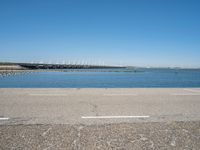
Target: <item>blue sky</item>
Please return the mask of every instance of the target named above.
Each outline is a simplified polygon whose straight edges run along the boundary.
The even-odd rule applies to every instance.
[[[66,61],[95,63],[102,62],[106,64],[142,66],[168,67],[200,67],[200,0],[31,0],[0,0],[0,61],[13,61],[22,62],[31,61],[58,62]]]

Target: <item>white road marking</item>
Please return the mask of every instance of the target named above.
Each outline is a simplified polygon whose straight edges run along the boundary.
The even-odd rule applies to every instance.
[[[3,120],[9,120],[9,118],[5,117],[1,118],[0,117],[0,121]]]
[[[137,96],[137,94],[131,93],[112,93],[108,94],[104,94],[104,96]]]
[[[151,116],[83,116],[80,118],[85,119],[117,119],[130,118],[148,118]]]
[[[185,91],[194,92],[199,92],[200,94],[200,90],[196,89],[184,89]]]
[[[200,93],[173,93],[170,95],[177,96],[200,96]]]
[[[68,96],[68,94],[28,94],[31,96]]]

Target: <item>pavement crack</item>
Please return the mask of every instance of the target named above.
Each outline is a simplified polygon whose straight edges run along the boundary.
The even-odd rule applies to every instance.
[[[176,146],[176,138],[173,136],[171,141],[170,144],[172,146]]]
[[[81,125],[77,127],[77,140],[76,138],[73,142],[73,146],[76,150],[80,150],[81,148],[81,131],[84,127],[85,126]]]
[[[51,129],[52,128],[48,128],[45,132],[43,132],[42,136],[45,136]]]
[[[91,112],[92,111],[94,114],[95,112],[95,116],[99,116],[98,111],[98,106],[95,104],[89,103],[89,104],[92,108]]]
[[[81,103],[88,105],[91,107],[91,112],[95,114],[95,116],[99,116],[98,110],[98,106],[97,105],[90,102],[85,102],[81,101]]]

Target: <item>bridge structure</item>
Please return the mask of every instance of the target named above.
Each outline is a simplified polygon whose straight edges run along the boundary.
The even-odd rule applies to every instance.
[[[103,65],[98,65],[82,64],[66,64],[62,63],[64,64],[55,63],[57,64],[51,63],[52,64],[48,63],[13,63],[10,62],[6,63],[0,63],[2,65],[14,65],[12,66],[17,65],[23,67],[21,68],[30,69],[98,69],[115,68],[124,68],[126,67],[119,66]]]

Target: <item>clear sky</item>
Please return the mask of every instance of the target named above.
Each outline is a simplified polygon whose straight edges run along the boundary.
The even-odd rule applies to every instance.
[[[176,66],[183,67],[200,67],[200,0],[0,0],[0,61],[15,61],[19,62],[34,61],[54,62],[71,61],[86,61],[90,63],[104,62],[106,64],[118,64],[138,66],[172,67]]]

